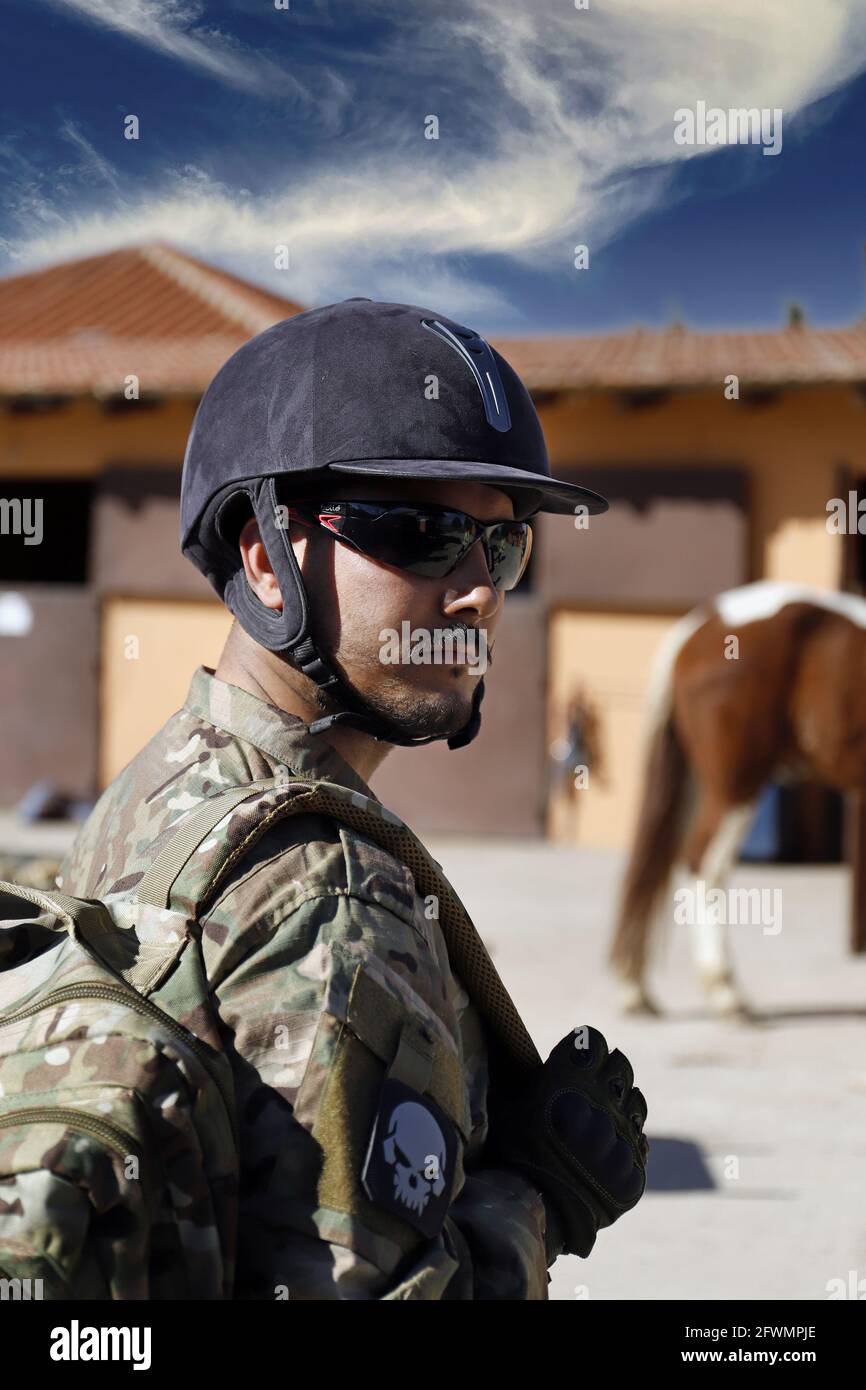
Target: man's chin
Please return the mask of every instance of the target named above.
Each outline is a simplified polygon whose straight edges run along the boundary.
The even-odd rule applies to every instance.
[[[404,737],[419,738],[434,736],[447,737],[460,731],[470,719],[477,682],[461,682],[460,687],[444,692],[438,691],[421,694],[414,692],[406,699],[388,701],[365,697],[373,710],[397,729]]]
[[[368,711],[392,725],[404,738],[419,739],[433,736],[445,738],[460,731],[471,718],[474,698],[482,677],[465,665],[412,668],[411,679],[390,678],[384,686],[379,679],[374,689],[365,688],[368,682],[352,678],[352,673],[342,669],[333,657],[328,657],[345,682],[362,698]],[[323,714],[337,713],[346,707],[320,687],[313,690],[313,700]]]

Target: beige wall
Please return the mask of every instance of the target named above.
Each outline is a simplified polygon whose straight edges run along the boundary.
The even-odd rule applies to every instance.
[[[644,695],[654,654],[672,619],[664,616],[558,610],[552,615],[549,630],[548,741],[562,735],[563,710],[575,686],[581,686],[600,714],[600,770],[590,769],[587,786],[576,790],[570,799],[558,798],[551,807],[548,829],[552,839],[589,846],[622,848],[628,843],[636,818],[643,765],[643,739]]]
[[[721,390],[671,394],[658,404],[635,410],[617,393],[566,394],[540,410],[554,472],[567,476],[582,465],[626,464],[639,468],[708,465],[726,461],[745,470],[750,488],[748,562],[749,576],[808,580],[835,588],[841,573],[841,542],[826,532],[826,501],[838,493],[842,468],[866,475],[866,402],[854,388],[826,386],[785,391],[764,406],[724,400]],[[96,401],[82,398],[43,413],[0,412],[0,476],[96,476],[110,463],[123,461],[178,472],[196,403],[187,398],[168,399],[154,407],[108,412]],[[170,567],[176,540],[160,520]],[[106,563],[112,569],[121,551],[116,544]]]
[[[100,783],[104,787],[183,703],[197,665],[215,667],[233,618],[221,604],[116,598],[103,603],[101,640],[102,660],[100,691]]]
[[[94,596],[80,587],[26,585],[0,587],[6,626],[20,629],[0,636],[0,709],[2,713],[2,735],[0,739],[0,807],[13,806],[30,786],[43,778],[52,781],[60,792],[81,800],[95,794],[97,779],[98,612]],[[8,622],[13,613],[19,619],[18,625]]]
[[[842,539],[826,533],[826,502],[840,492],[843,469],[866,476],[866,403],[856,389],[841,387],[802,387],[762,404],[724,400],[722,391],[678,393],[637,410],[616,392],[563,396],[541,411],[554,473],[577,480],[588,467],[743,469],[748,494],[742,514],[720,500],[703,547],[699,538],[709,513],[686,503],[688,514],[665,502],[654,537],[639,514],[592,521],[596,561],[588,544],[579,556],[592,581],[574,588],[570,549],[575,533],[568,518],[541,519],[535,592],[514,629],[516,655],[491,678],[482,738],[461,755],[442,748],[397,753],[382,768],[380,794],[420,829],[501,829],[530,834],[539,823],[536,801],[545,759],[544,682],[548,669],[549,707],[586,660],[586,674],[602,688],[617,733],[607,740],[617,761],[614,791],[589,791],[576,835],[623,844],[629,811],[632,730],[638,714],[652,625],[689,606],[698,587],[711,588],[760,577],[795,579],[836,587],[842,568]],[[160,489],[136,512],[115,495],[97,500],[94,536],[94,585],[107,600],[103,615],[100,755],[103,781],[114,773],[182,701],[194,665],[214,662],[231,617],[215,602],[193,602],[206,584],[177,553],[176,503]],[[178,397],[150,409],[108,412],[93,400],[80,400],[44,414],[0,413],[0,476],[97,476],[111,463],[170,470],[176,482],[196,402]],[[583,606],[592,633],[574,628],[545,659],[546,617],[550,602]],[[683,545],[683,564],[655,565],[656,536],[670,549]],[[67,741],[85,724],[76,707],[57,727]],[[123,656],[123,638],[144,637],[137,662]],[[622,628],[647,609],[646,627]],[[425,760],[422,789],[414,782],[417,760]],[[462,785],[459,801],[453,791],[458,767]],[[529,614],[541,633],[535,647]],[[618,676],[619,651],[628,664]],[[627,611],[603,616],[605,606]],[[86,676],[76,684],[86,696]]]
[[[0,411],[0,476],[67,477],[91,477],[100,472],[106,463],[119,459],[180,468],[196,402],[187,398],[170,398],[152,407],[131,405],[129,411],[105,411],[97,400],[81,398],[43,412]]]
[[[836,588],[841,574],[841,541],[826,532],[826,502],[838,493],[840,469],[849,465],[855,473],[866,474],[866,400],[850,386],[805,387],[783,392],[766,404],[724,400],[721,384],[717,392],[672,393],[659,403],[634,410],[616,393],[596,393],[562,398],[541,412],[553,471],[567,477],[582,464],[625,464],[644,467],[691,466],[727,461],[747,470],[750,494],[749,572],[751,577],[799,580]]]
[[[833,586],[838,582],[840,541],[825,532],[826,501],[837,493],[839,471],[845,464],[866,475],[866,401],[853,387],[828,385],[786,391],[764,406],[724,400],[721,390],[671,394],[661,403],[634,410],[616,393],[567,394],[540,410],[554,472],[566,474],[581,464],[627,463],[641,468],[726,461],[746,467],[751,483],[751,541],[749,569],[754,577],[807,578]],[[178,470],[195,408],[194,400],[170,397],[155,407],[113,412],[86,398],[43,413],[0,412],[0,476],[95,476],[109,462],[125,461]]]

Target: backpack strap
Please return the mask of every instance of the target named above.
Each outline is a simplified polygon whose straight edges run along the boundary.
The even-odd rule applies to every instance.
[[[438,865],[408,826],[378,801],[339,785],[292,775],[290,779],[268,779],[233,788],[209,797],[190,812],[143,876],[135,893],[140,901],[164,908],[181,894],[184,872],[191,859],[219,824],[244,802],[270,793],[250,832],[237,843],[226,837],[225,850],[209,866],[209,876],[194,900],[197,909],[209,900],[230,869],[273,823],[296,814],[322,814],[350,826],[390,852],[409,867],[419,892],[437,897],[440,922],[451,962],[488,1027],[503,1050],[507,1062],[523,1074],[535,1069],[541,1061],[535,1045],[462,902]]]

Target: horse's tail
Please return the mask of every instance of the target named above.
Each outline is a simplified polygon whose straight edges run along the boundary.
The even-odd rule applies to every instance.
[[[689,783],[688,765],[673,722],[673,674],[677,656],[686,642],[707,619],[707,610],[694,610],[667,632],[654,662],[645,709],[645,769],[637,824],[622,888],[617,920],[608,959],[618,974],[632,981],[639,978],[644,966],[656,907],[667,885],[683,834]]]

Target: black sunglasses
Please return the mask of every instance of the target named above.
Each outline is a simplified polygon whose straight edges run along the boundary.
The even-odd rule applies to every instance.
[[[321,526],[373,560],[425,577],[442,578],[455,569],[479,538],[482,543],[491,580],[497,589],[512,590],[522,577],[531,552],[532,530],[527,522],[514,520],[484,524],[464,512],[432,504],[413,506],[402,502],[310,501],[287,506],[288,516],[304,524]]]

